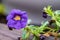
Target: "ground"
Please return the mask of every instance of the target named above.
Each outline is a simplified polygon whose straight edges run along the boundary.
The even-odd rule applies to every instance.
[[[18,37],[20,37],[22,33],[21,31],[23,30],[12,30],[12,31],[8,29],[7,25],[5,24],[1,24],[0,22],[0,40],[18,40]],[[44,40],[54,40],[54,38],[52,37],[50,37],[46,39]],[[59,40],[60,40],[60,38],[58,39]]]
[[[22,34],[21,30],[12,30],[12,31],[8,29],[7,25],[5,24],[0,24],[0,40],[18,40],[18,37],[21,36],[21,32]]]

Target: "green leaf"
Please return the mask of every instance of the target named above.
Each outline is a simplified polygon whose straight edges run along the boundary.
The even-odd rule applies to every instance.
[[[26,33],[26,31],[23,31],[22,35],[22,39],[25,39]]]
[[[54,13],[58,15],[59,13],[60,15],[60,10],[56,10]]]
[[[41,24],[43,25],[39,27],[39,31],[42,32],[43,32],[43,31],[48,23],[48,21],[47,21],[43,24]]]
[[[34,36],[32,40],[39,40],[39,38],[35,36]]]
[[[29,32],[23,31],[22,35],[22,39],[27,39],[30,35],[30,33]]]
[[[55,19],[57,26],[58,29],[60,26],[60,10],[57,10],[53,13],[55,13]]]
[[[56,10],[55,13],[55,17],[56,21],[60,22],[60,10]]]
[[[25,38],[29,38],[30,34],[28,31],[25,37]]]
[[[57,26],[60,26],[60,22],[56,21]]]
[[[34,35],[39,36],[39,32],[36,30],[34,30]]]
[[[44,11],[50,16],[53,16],[53,12],[51,8],[51,6],[46,6],[48,7],[44,7]]]
[[[36,40],[36,39],[35,35],[34,38],[31,40]]]

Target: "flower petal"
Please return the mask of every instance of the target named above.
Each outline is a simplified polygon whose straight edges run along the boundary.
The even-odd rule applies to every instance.
[[[25,28],[27,23],[28,22],[23,22],[21,23],[22,27],[20,28]]]
[[[27,14],[25,14],[21,16],[24,18],[28,18]]]
[[[15,27],[13,26],[17,23],[13,20],[9,20],[7,24],[9,27]]]
[[[6,19],[7,20],[9,20],[13,18],[13,15],[8,15]]]
[[[24,14],[28,13],[25,11],[20,12],[23,14]]]
[[[22,18],[21,21],[22,22],[27,22],[27,19],[26,18]]]
[[[21,29],[21,23],[18,22],[14,27],[16,29]]]

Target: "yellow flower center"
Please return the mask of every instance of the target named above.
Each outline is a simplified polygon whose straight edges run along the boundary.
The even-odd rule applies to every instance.
[[[20,20],[21,18],[21,17],[17,15],[17,16],[14,17],[14,20]]]

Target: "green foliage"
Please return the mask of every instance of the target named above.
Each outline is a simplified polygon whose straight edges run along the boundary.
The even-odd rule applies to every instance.
[[[3,4],[0,4],[0,14],[3,14],[5,12],[5,8]]]
[[[56,21],[57,28],[60,27],[60,10],[54,11],[51,9],[51,6],[47,6],[49,7],[44,7],[44,10],[50,17],[51,15],[51,19]]]
[[[53,10],[52,12],[51,6],[46,6],[48,7],[44,7],[44,11],[50,16],[54,15],[53,14]]]
[[[58,11],[55,11],[55,15],[56,21],[57,26],[60,26],[60,10],[56,10]]]
[[[40,26],[37,30],[39,30],[40,33],[44,31],[43,30],[47,29],[46,28],[47,23],[48,25],[48,21],[46,22]]]
[[[25,40],[28,38],[29,38],[30,34],[31,33],[27,32],[24,30],[22,34],[22,39]]]
[[[34,36],[32,40],[40,40],[39,37],[35,36]]]
[[[48,27],[47,25],[50,23],[47,21],[40,26],[29,26],[25,28],[24,29],[22,36],[23,39],[25,39],[29,37],[31,33],[32,34],[35,35],[33,39],[31,40],[38,40],[37,36],[38,38],[40,33],[45,33],[44,30],[49,29],[53,32],[57,32],[59,30],[60,26],[60,10],[53,11],[51,8],[51,6],[46,6],[48,7],[44,7],[44,11],[50,16],[51,16],[51,20],[55,20],[55,23],[53,25],[55,24],[55,28],[53,28],[53,29]]]

